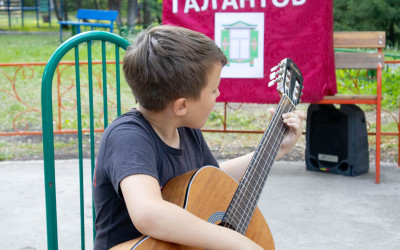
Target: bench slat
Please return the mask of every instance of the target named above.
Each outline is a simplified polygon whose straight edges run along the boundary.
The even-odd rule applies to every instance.
[[[334,47],[337,48],[385,48],[385,31],[362,32],[364,31],[356,32],[352,31],[350,32],[334,32]]]
[[[382,53],[360,53],[342,52],[338,52],[336,53],[335,54],[335,68],[338,69],[376,69],[379,62],[383,67],[384,63],[384,54]]]
[[[113,26],[112,24],[108,23],[98,23],[82,22],[78,22],[64,21],[60,21],[57,23],[67,25],[73,25],[86,26],[101,27],[105,27],[109,28]]]
[[[323,100],[376,100],[377,98],[377,96],[375,95],[363,95],[355,94],[357,95],[339,94],[335,94],[337,95],[329,96],[325,96]]]
[[[115,21],[118,15],[118,11],[110,10],[100,10],[82,9],[78,9],[78,11],[76,17],[79,19],[85,19],[104,20]]]
[[[69,25],[77,27],[77,33],[80,33],[80,27],[83,26],[90,26],[92,30],[94,26],[95,27],[98,27],[109,28],[111,33],[113,32],[113,23],[116,19],[118,15],[118,11],[114,10],[100,10],[82,9],[78,9],[77,15],[78,21],[59,21],[60,27],[60,40],[62,43],[62,29],[64,25]],[[86,20],[91,20],[108,21],[108,23],[103,22],[97,23],[99,22],[90,22]]]

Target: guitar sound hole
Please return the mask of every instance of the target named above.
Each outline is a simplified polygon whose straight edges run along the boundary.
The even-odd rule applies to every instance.
[[[235,229],[232,225],[227,222],[222,222],[217,225],[231,229],[235,231]]]

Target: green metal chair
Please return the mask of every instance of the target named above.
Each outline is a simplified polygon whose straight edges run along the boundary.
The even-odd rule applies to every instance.
[[[81,249],[85,249],[84,209],[83,186],[83,140],[82,136],[83,132],[82,123],[82,112],[88,110],[90,113],[90,139],[91,173],[93,175],[95,164],[94,126],[93,85],[93,67],[92,54],[93,44],[97,44],[95,48],[101,47],[101,66],[95,67],[101,67],[102,75],[100,81],[102,85],[103,107],[103,127],[107,127],[109,121],[107,87],[108,89],[107,76],[109,71],[106,59],[106,47],[115,46],[115,63],[116,109],[116,116],[121,115],[120,80],[120,51],[124,51],[130,44],[127,40],[117,35],[102,31],[88,31],[90,32],[81,33],[67,40],[58,47],[49,60],[44,70],[42,81],[41,97],[42,105],[42,119],[43,141],[45,194],[46,206],[47,238],[48,249],[58,249],[57,211],[56,198],[55,161],[54,151],[55,147],[54,140],[53,102],[54,96],[52,89],[55,72],[58,72],[58,67],[61,60],[68,54],[67,58],[74,56],[76,99],[77,129],[79,160],[80,215],[81,237]],[[88,94],[83,95],[81,91],[82,69],[82,65],[87,66],[87,82]],[[83,50],[87,50],[87,63],[83,64],[79,57]],[[89,107],[82,107],[82,98],[88,98]],[[93,222],[95,216],[93,206]],[[95,235],[94,226],[93,228],[93,235]]]

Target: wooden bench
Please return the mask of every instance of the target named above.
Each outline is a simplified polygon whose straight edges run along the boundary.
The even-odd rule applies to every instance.
[[[371,134],[376,134],[376,183],[380,183],[380,156],[381,134],[381,124],[382,74],[382,70],[384,63],[384,55],[381,50],[385,47],[385,32],[380,31],[376,32],[360,32],[334,32],[334,49],[341,49],[347,48],[352,49],[361,49],[356,52],[336,51],[335,54],[335,69],[376,69],[377,73],[376,82],[377,80],[376,95],[364,95],[360,94],[352,95],[345,95],[339,94],[331,96],[325,96],[323,100],[316,103],[321,104],[365,104],[376,105],[376,132]],[[364,49],[375,49],[376,52],[369,50]]]
[[[76,32],[77,34],[81,32],[80,26],[90,26],[92,31],[94,27],[109,28],[111,33],[113,32],[113,28],[114,22],[118,15],[118,11],[110,10],[99,10],[83,9],[79,9],[77,13],[76,17],[79,21],[59,21],[60,27],[60,40],[62,43],[62,27],[66,25],[76,26]],[[104,21],[108,22],[90,22],[89,20]]]

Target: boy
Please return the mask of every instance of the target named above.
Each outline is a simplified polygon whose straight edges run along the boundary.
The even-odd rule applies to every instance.
[[[239,181],[252,158],[252,154],[247,155],[219,164],[212,155],[199,129],[205,124],[219,94],[220,73],[227,60],[223,53],[211,39],[200,33],[179,27],[167,26],[157,26],[141,32],[133,45],[129,47],[124,58],[123,67],[126,79],[138,104],[137,108],[117,118],[104,132],[99,149],[94,179],[94,201],[96,213],[96,230],[95,249],[107,249],[121,243],[138,237],[142,234],[165,241],[209,249],[261,249],[258,245],[235,231],[203,221],[182,208],[163,200],[160,188],[170,179],[176,176],[206,165],[218,166]],[[301,134],[303,114],[299,110],[284,115],[284,121],[291,129],[278,153],[279,158],[291,149]]]

